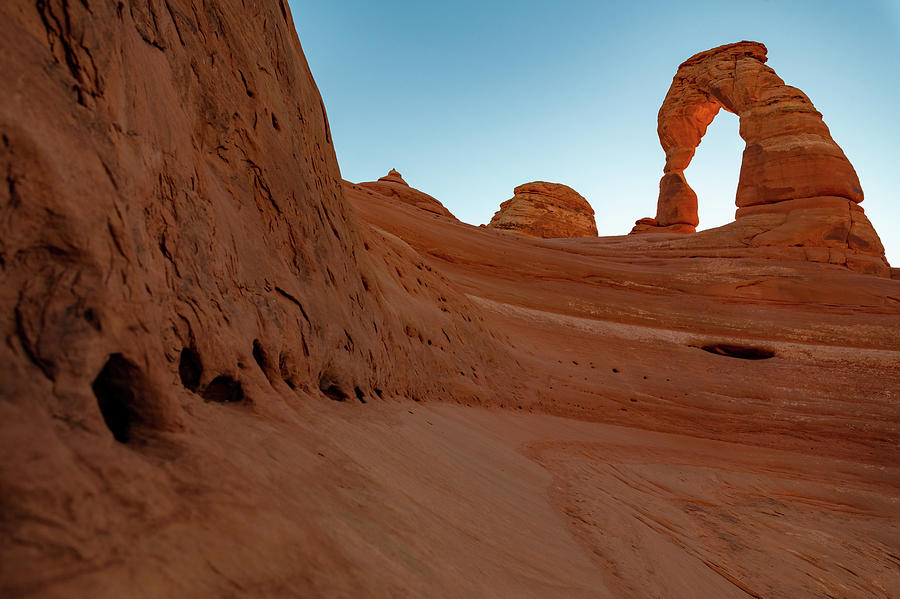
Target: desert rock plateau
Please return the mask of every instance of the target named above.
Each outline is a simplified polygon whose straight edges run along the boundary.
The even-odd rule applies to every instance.
[[[590,204],[566,186],[531,183],[510,199],[530,235],[465,224],[428,193],[410,187],[397,170],[372,183],[342,180],[325,107],[304,56],[286,2],[221,0],[5,1],[0,6],[0,174],[0,310],[0,597],[171,597],[900,598],[900,272],[887,263],[876,229],[861,209],[862,184],[809,98],[767,68],[765,46],[745,41],[700,53],[680,65],[659,113],[662,177],[657,215],[639,220],[633,234],[598,238]],[[696,197],[683,174],[706,128],[720,108],[739,115],[745,148],[734,223],[697,233]]]

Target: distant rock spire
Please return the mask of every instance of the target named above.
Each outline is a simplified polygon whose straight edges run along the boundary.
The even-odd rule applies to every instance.
[[[378,181],[394,183],[398,183],[408,187],[408,185],[403,178],[400,172],[392,168],[387,175],[378,179]]]

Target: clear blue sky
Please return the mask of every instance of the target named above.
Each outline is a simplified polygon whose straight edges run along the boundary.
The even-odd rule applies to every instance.
[[[900,0],[746,0],[742,2],[549,1],[433,1],[289,0],[301,42],[324,99],[343,176],[354,182],[373,180],[396,167],[411,185],[440,199],[461,221],[484,224],[518,184],[539,179],[563,183],[583,194],[595,209],[600,235],[626,234],[637,217],[653,216],[664,158],[656,133],[657,112],[679,63],[698,51],[744,39],[760,41],[769,47],[769,63],[787,83],[806,91],[859,174],[866,198],[862,205],[881,236],[894,267],[900,263]],[[699,195],[701,229],[731,222],[743,144],[735,116],[721,111],[704,139],[686,176]]]

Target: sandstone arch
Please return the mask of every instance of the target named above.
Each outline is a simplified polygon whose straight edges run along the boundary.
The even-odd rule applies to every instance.
[[[692,248],[780,248],[778,256],[844,265],[857,271],[889,276],[890,270],[879,237],[859,205],[864,198],[858,176],[808,97],[799,89],[786,85],[773,70],[765,65],[767,49],[762,43],[743,41],[699,53],[680,65],[658,114],[658,134],[666,157],[655,218],[639,219],[631,233],[695,233],[698,222],[697,197],[683,175],[709,125],[722,108],[739,116],[739,135],[746,141],[735,201],[737,209],[733,223],[683,238]]]
[[[666,158],[655,219],[642,219],[635,229],[671,232],[693,232],[698,224],[697,197],[683,175],[709,125],[721,109],[734,113],[740,118],[740,135],[746,141],[735,203],[740,208],[814,197],[843,198],[858,204],[864,197],[856,172],[840,148],[834,141],[820,114],[802,91],[788,85],[765,63],[767,50],[762,43],[743,41],[699,53],[680,65],[658,114],[658,133]]]

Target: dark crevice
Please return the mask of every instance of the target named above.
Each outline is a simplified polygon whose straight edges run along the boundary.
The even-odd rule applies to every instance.
[[[252,345],[252,354],[259,367],[264,373],[268,373],[268,360],[259,340],[255,339]]]
[[[244,86],[246,95],[251,98],[255,96],[255,92],[251,90],[244,75],[242,71],[238,70],[239,75]]]
[[[326,142],[330,144],[332,143],[330,128],[324,103],[320,98],[320,103],[323,119],[326,137]]]
[[[304,355],[304,356],[308,358],[310,356],[310,352],[304,336],[303,336],[301,332],[300,337],[301,345]]]
[[[768,349],[756,347],[727,344],[710,344],[699,347],[704,351],[718,355],[749,360],[759,360],[773,358],[775,355],[774,351]]]
[[[355,386],[354,388],[354,392],[358,400],[362,403],[366,403],[365,396],[364,392],[362,390],[359,386]]]
[[[280,287],[276,286],[275,291],[279,293],[283,297],[295,304],[300,310],[304,318],[309,325],[310,323],[309,318],[301,302],[295,297]]]
[[[179,364],[179,377],[184,387],[192,391],[196,391],[199,386],[203,371],[202,362],[198,353],[193,348],[184,348],[181,353]]]
[[[169,14],[171,20],[174,26],[177,36],[182,46],[186,46],[177,20],[168,0],[165,1],[165,6]]]
[[[354,343],[352,338],[349,333],[345,329],[344,334],[347,340],[344,345],[344,349],[348,352],[352,352],[354,348]]]
[[[73,87],[80,105],[86,106],[85,94],[95,98],[102,94],[98,71],[89,50],[83,43],[79,44],[86,60],[83,65],[74,43],[68,3],[63,1],[61,8],[62,20],[56,13],[48,0],[36,0],[35,5],[45,29],[51,53],[56,61],[60,62],[56,52],[56,42],[60,43],[64,61],[76,83]]]
[[[17,177],[12,174],[12,165],[10,164],[7,171],[6,178],[7,187],[10,200],[9,201],[9,206],[13,208],[17,207],[20,203],[16,188]]]

